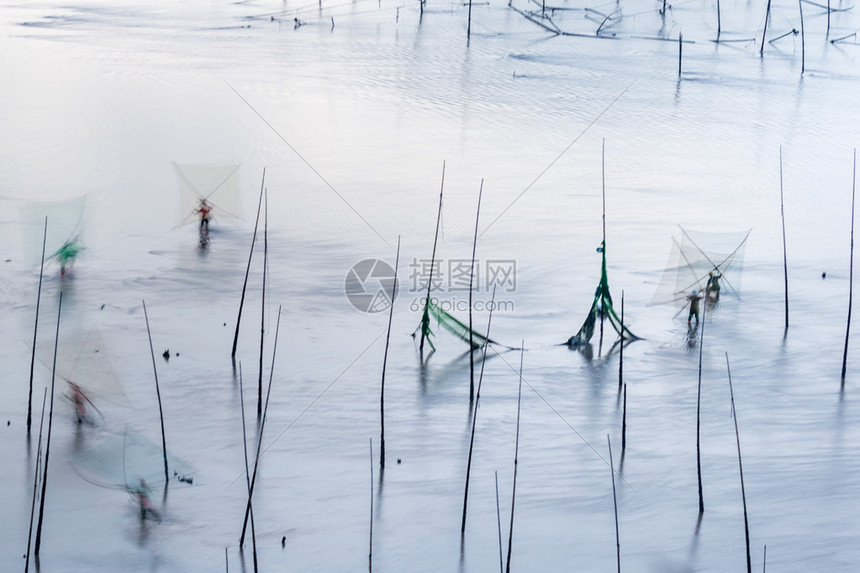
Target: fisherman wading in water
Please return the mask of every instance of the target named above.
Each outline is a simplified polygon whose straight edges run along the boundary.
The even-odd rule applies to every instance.
[[[688,325],[690,324],[694,316],[697,325],[699,322],[699,302],[702,297],[697,290],[693,290],[691,294],[687,298],[690,302],[690,307],[688,317]]]
[[[707,274],[709,276],[706,287],[706,296],[714,302],[718,301],[720,297],[720,288],[719,280],[721,277],[721,272],[716,268]]]
[[[194,212],[199,213],[200,217],[200,229],[201,233],[208,233],[209,222],[212,209],[211,205],[205,199],[201,199],[198,209]]]

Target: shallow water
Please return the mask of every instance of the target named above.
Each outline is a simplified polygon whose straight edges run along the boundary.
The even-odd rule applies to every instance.
[[[0,483],[4,484],[2,569],[18,569],[26,549],[37,435],[26,438],[26,405],[38,272],[31,238],[41,225],[26,216],[30,202],[87,196],[82,252],[72,273],[61,281],[56,264],[46,266],[37,348],[52,348],[59,291],[64,291],[59,345],[74,348],[97,326],[127,403],[96,403],[103,414],[78,427],[58,377],[40,567],[43,571],[212,571],[224,568],[252,570],[251,554],[237,550],[245,499],[239,385],[229,357],[263,167],[268,195],[268,275],[265,311],[261,311],[262,257],[254,257],[239,345],[249,431],[253,433],[257,394],[261,318],[265,318],[264,384],[269,374],[279,305],[283,310],[254,508],[260,568],[303,571],[349,571],[367,566],[373,466],[373,567],[379,571],[494,571],[499,557],[494,471],[498,471],[502,535],[507,540],[511,503],[519,353],[489,351],[478,412],[466,536],[458,535],[470,434],[469,363],[461,342],[437,328],[436,351],[422,369],[411,333],[419,321],[412,274],[430,257],[443,162],[445,198],[438,256],[443,265],[470,257],[478,187],[484,181],[478,260],[516,261],[516,283],[496,296],[508,306],[493,315],[492,338],[516,347],[525,339],[517,489],[511,565],[514,570],[604,570],[614,567],[614,525],[606,434],[613,438],[623,568],[638,571],[725,571],[744,567],[744,523],[725,361],[730,357],[742,450],[754,569],[766,544],[768,569],[852,571],[858,565],[856,372],[851,346],[844,392],[840,376],[848,303],[852,165],[858,121],[856,44],[827,42],[826,15],[805,4],[806,70],[801,78],[801,38],[788,35],[760,51],[764,6],[723,1],[722,39],[748,41],[716,43],[714,6],[700,1],[673,6],[666,16],[632,5],[603,32],[614,38],[552,36],[502,3],[473,6],[472,37],[466,44],[466,6],[428,3],[422,18],[416,5],[381,2],[292,6],[277,1],[211,4],[86,2],[3,5],[0,61],[8,80],[0,85],[0,224],[3,387]],[[689,341],[680,306],[650,305],[680,223],[690,230],[751,231],[737,297],[725,296],[706,323],[703,348],[701,437],[705,514],[698,516],[695,431],[699,340]],[[141,521],[134,500],[123,490],[87,482],[75,469],[93,448],[128,428],[159,442],[159,420],[142,301],[146,302],[156,357],[169,451],[194,467],[192,486],[172,481],[166,497],[154,496],[164,519]],[[625,347],[623,369],[628,388],[627,447],[622,457],[617,353],[588,357],[559,345],[582,324],[600,274],[602,146],[605,145],[607,271],[617,307],[624,292],[626,324],[643,339]],[[178,226],[177,182],[171,163],[241,163],[245,219],[214,221],[208,251],[198,251],[194,226]],[[368,455],[379,450],[379,388],[387,315],[358,313],[342,293],[347,270],[359,260],[377,257],[393,263],[398,234],[402,238],[400,295],[395,306],[385,392],[386,469],[382,477]],[[785,337],[780,197],[780,149],[790,283],[790,327]],[[552,20],[567,33],[593,34],[600,22],[580,10],[557,11]],[[800,26],[796,6],[774,6],[768,39]],[[854,10],[832,14],[830,39],[856,31]],[[36,417],[51,370],[36,362],[34,393]],[[466,292],[440,292],[440,300],[463,302]],[[686,39],[679,81],[677,35]],[[616,4],[593,7],[607,15]],[[487,312],[474,319],[484,331]]]

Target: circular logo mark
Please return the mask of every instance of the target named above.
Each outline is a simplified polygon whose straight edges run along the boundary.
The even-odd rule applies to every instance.
[[[344,285],[344,291],[347,298],[352,305],[360,311],[370,313],[382,312],[389,309],[397,295],[399,285],[395,284],[395,272],[391,265],[379,259],[365,259],[353,265],[346,274]]]

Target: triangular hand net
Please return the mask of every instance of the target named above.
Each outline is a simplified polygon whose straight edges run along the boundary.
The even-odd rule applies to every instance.
[[[717,298],[720,294],[738,297],[740,286],[744,251],[751,229],[738,232],[713,232],[689,231],[681,227],[681,238],[672,238],[672,246],[667,266],[650,304],[663,304],[675,301],[686,300],[693,290],[707,293],[712,298]]]
[[[602,263],[601,278],[595,293],[591,308],[579,331],[566,342],[570,346],[579,346],[588,344],[594,333],[597,320],[602,317],[608,320],[623,341],[629,341],[640,339],[630,331],[621,321],[614,309],[608,283],[606,264],[605,242],[601,243]]]
[[[179,179],[179,197],[180,201],[179,226],[198,220],[201,201],[205,200],[212,208],[214,216],[238,219],[242,219],[242,210],[239,180],[240,164],[216,165],[190,164],[179,164],[171,163]]]

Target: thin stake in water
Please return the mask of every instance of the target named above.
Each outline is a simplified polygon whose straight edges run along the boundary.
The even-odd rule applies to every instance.
[[[146,324],[151,354],[153,368],[159,409],[161,428],[163,451],[163,456],[165,479],[165,492],[168,486],[169,482],[168,466],[166,448],[166,443],[164,423],[163,412],[155,358],[147,312],[144,300],[142,301]]]
[[[623,389],[623,404],[622,427],[622,453],[626,448],[626,430],[627,426],[626,422],[627,400],[627,386],[625,382]],[[622,455],[622,466],[623,464],[623,453]]]
[[[261,188],[256,217],[254,231],[252,238],[252,242],[248,259],[241,297],[233,343],[232,347],[231,358],[235,359],[237,348],[241,318],[248,280],[249,276],[251,261],[253,255],[262,204],[263,196],[265,185],[265,169],[264,167],[261,184]]]
[[[240,400],[241,415],[243,430],[243,449],[245,465],[246,487],[250,497],[251,486],[247,447],[247,438],[245,412],[242,369],[240,361],[239,366],[239,378]],[[255,571],[257,570],[257,561],[254,517],[252,503],[249,511],[252,535],[252,542]],[[225,557],[226,555],[226,547],[225,549]]]
[[[698,481],[699,509],[700,514],[704,513],[703,493],[701,464],[700,433],[701,423],[701,397],[702,375],[702,362],[704,338],[704,334],[707,310],[707,304],[703,305],[701,331],[699,345],[698,378],[697,401],[696,428],[697,473]]]
[[[495,478],[495,487],[496,499],[497,519],[498,539],[499,549],[499,555],[500,573],[504,573],[503,554],[503,548],[501,526],[501,524],[499,494],[498,479],[498,471],[494,470]]]
[[[615,479],[615,472],[613,462],[610,437],[607,433],[607,440],[609,452],[612,483],[613,497],[615,520],[616,543],[617,563],[617,569],[618,573],[621,573],[620,558],[620,538],[618,517],[617,502]]]
[[[461,526],[461,540],[465,532],[470,475],[476,425],[476,421],[477,415],[484,369],[489,342],[490,330],[494,304],[491,303],[488,322],[487,335],[484,345],[476,398],[472,421],[471,433],[466,475],[464,498]],[[495,284],[494,286],[492,300],[494,303],[495,293]]]
[[[42,412],[41,414],[37,452],[37,457],[34,475],[33,491],[29,526],[28,533],[28,540],[25,565],[25,573],[27,573],[29,568],[30,552],[33,530],[35,507],[38,488],[38,482],[41,458],[42,433],[44,418],[45,406],[47,394],[47,388],[45,388],[43,394]]]
[[[805,74],[805,39],[804,26],[803,11],[802,6],[803,0],[798,0],[800,13],[801,32],[802,52],[802,66],[801,75]]]
[[[471,263],[470,271],[469,290],[469,333],[470,355],[470,402],[472,402],[474,395],[474,351],[473,328],[473,285],[476,249],[481,201],[484,180],[482,178],[479,192],[478,203],[476,211],[476,221]]]
[[[606,205],[605,182],[605,137],[602,141],[601,178],[602,176],[602,233],[603,237],[602,247],[606,249]],[[600,332],[598,350],[598,356],[602,355],[602,349],[604,329],[605,314],[601,306],[600,317]],[[621,334],[622,344],[623,346],[623,320],[622,322],[622,330]]]
[[[385,378],[390,339],[391,329],[393,319],[394,305],[397,289],[397,277],[399,264],[400,242],[400,236],[398,236],[398,240],[394,273],[394,279],[392,285],[390,301],[389,318],[386,337],[386,341],[383,362],[380,392],[380,427],[381,431],[380,462],[380,468],[384,470],[385,464],[385,448],[384,425],[384,400]]]
[[[770,18],[771,4],[771,0],[768,0],[767,4],[765,21],[764,22],[764,27],[761,45],[760,50],[760,57],[763,57],[763,53],[767,30],[767,25]]]
[[[45,256],[48,219],[46,215],[45,219],[39,281],[37,295],[36,314],[34,324],[33,347],[31,355],[31,360],[29,382],[27,425],[27,434],[29,435],[31,428],[32,404],[33,381],[37,334],[39,313],[40,307],[41,289],[43,278],[43,273]]]
[[[751,573],[751,557],[748,516],[744,483],[741,451],[737,418],[733,394],[732,381],[728,354],[726,351],[726,358],[728,378],[730,388],[731,406],[732,417],[733,417],[736,436],[742,497],[744,512],[744,519],[746,547],[747,573]]]
[[[248,498],[246,506],[242,532],[240,538],[240,548],[244,547],[243,546],[251,509],[251,505],[258,469],[262,442],[267,415],[267,411],[272,384],[275,358],[277,349],[281,311],[281,307],[279,305],[276,327],[272,359],[269,382],[258,436],[257,446],[254,469],[251,480]]]
[[[624,340],[622,335],[619,350],[619,380],[618,384],[620,390],[623,385],[623,360]],[[623,330],[624,324],[624,292],[622,289],[621,298],[621,324]]]
[[[53,363],[52,369],[51,392],[51,400],[49,408],[49,420],[42,480],[42,484],[39,515],[34,549],[34,553],[37,557],[40,551],[41,541],[41,534],[44,514],[47,483],[48,467],[52,429],[52,424],[54,397],[56,368],[58,342],[63,292],[61,291],[59,297]]]
[[[521,356],[519,376],[518,402],[515,447],[514,472],[513,477],[511,515],[509,532],[508,547],[506,565],[506,573],[510,573],[510,568],[512,549],[512,541],[514,517],[518,461],[518,451],[521,407],[522,373],[524,339],[521,345]]]
[[[849,282],[849,300],[846,333],[842,367],[841,378],[841,385],[844,389],[847,365],[847,358],[853,297],[853,272],[854,230],[855,194],[856,188],[856,148],[854,151],[854,164],[852,188],[851,224],[850,247],[850,259]]]
[[[780,200],[782,227],[783,246],[784,256],[784,272],[785,294],[785,329],[787,333],[789,325],[789,311],[788,288],[787,252],[786,239],[784,208],[783,181],[783,172],[782,149],[780,145]],[[768,6],[771,5],[769,1]]]
[[[423,361],[423,347],[427,332],[429,328],[430,317],[429,316],[430,296],[436,252],[439,231],[441,219],[445,171],[445,163],[443,160],[442,178],[439,197],[439,205],[437,215],[436,228],[434,238],[434,242],[431,259],[430,273],[429,273],[427,293],[425,299],[424,309],[420,326],[421,333],[419,347],[419,353]]]
[[[262,387],[264,346],[266,302],[266,285],[267,265],[268,261],[267,256],[267,221],[268,217],[267,194],[267,189],[265,195],[264,235],[264,249],[263,272],[262,284],[261,307],[260,343],[259,364],[257,415],[259,419],[262,413]]]
[[[371,486],[370,497],[370,511],[369,544],[368,562],[369,568],[369,573],[372,573],[372,559],[373,537],[373,520],[374,498],[373,457],[372,438],[370,438],[370,482]]]

